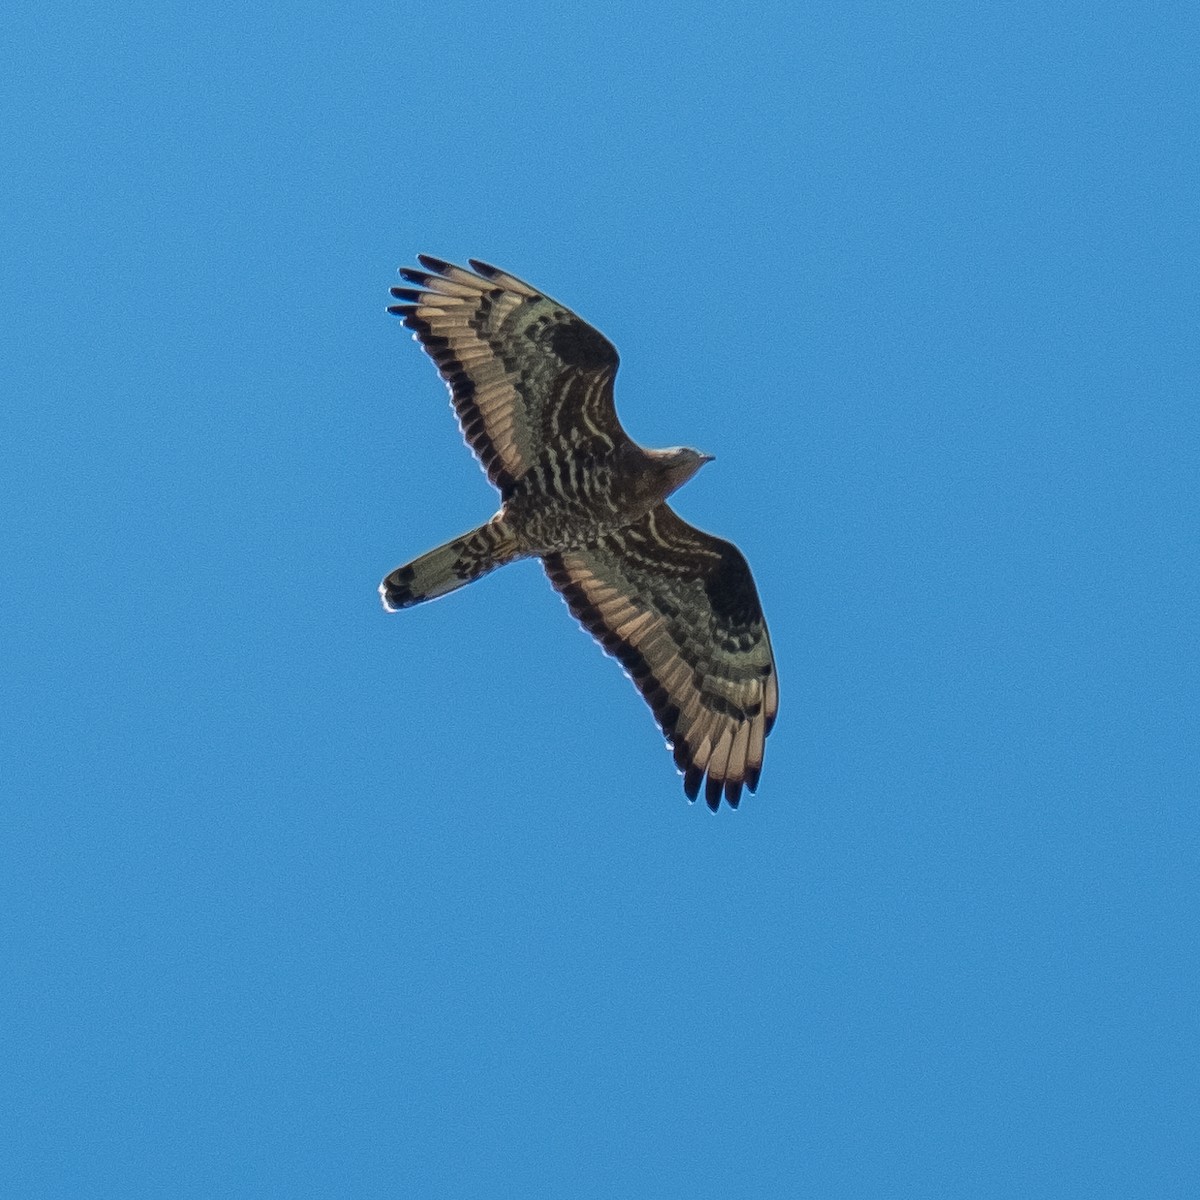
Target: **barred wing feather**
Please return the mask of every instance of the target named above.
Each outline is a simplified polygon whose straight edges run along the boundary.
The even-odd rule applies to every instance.
[[[492,481],[506,497],[518,479],[547,456],[604,452],[629,441],[617,418],[613,400],[613,382],[619,361],[616,350],[600,333],[562,305],[513,276],[472,258],[470,270],[421,254],[424,271],[406,268],[400,273],[414,288],[392,288],[392,296],[402,302],[388,309],[413,330],[448,385],[463,434]]]
[[[761,772],[765,743],[778,711],[778,686],[769,636],[753,579],[743,554],[733,545],[694,528],[662,503],[635,524],[605,535],[592,544],[546,557],[545,570],[577,619],[624,666],[648,704],[673,748],[689,799],[696,799],[704,781],[706,803],[715,810],[722,796],[736,808],[744,785],[754,792]]]

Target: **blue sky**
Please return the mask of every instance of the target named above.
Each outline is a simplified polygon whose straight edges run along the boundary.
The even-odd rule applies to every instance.
[[[0,1190],[12,1196],[1165,1197],[1194,1195],[1197,1176],[1197,435],[1196,14],[1184,6],[1063,3],[756,6],[466,5],[16,6],[0,49],[5,538],[0,988]],[[422,252],[495,262],[547,290],[605,331],[623,355],[616,396],[625,427],[646,445],[694,444],[718,457],[675,498],[684,518],[739,543],[754,567],[779,660],[783,697],[759,792],[734,813],[689,806],[648,712],[618,668],[579,631],[534,562],[515,565],[437,604],[387,616],[374,591],[386,570],[491,515],[495,497],[460,440],[434,369],[385,308],[396,268]]]

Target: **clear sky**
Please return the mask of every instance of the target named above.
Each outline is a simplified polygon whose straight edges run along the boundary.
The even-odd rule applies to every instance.
[[[0,841],[0,1193],[15,1197],[1194,1197],[1199,1176],[1197,889],[1197,19],[1195,6],[1094,3],[472,4],[16,5],[6,10],[0,57],[4,581]],[[779,660],[783,699],[759,790],[735,813],[690,806],[648,711],[621,672],[576,626],[534,562],[515,565],[435,605],[387,616],[375,588],[390,568],[489,517],[496,498],[462,443],[432,365],[385,308],[395,271],[420,253],[494,261],[571,305],[619,346],[618,407],[629,433],[647,445],[692,444],[718,457],[675,498],[685,519],[737,542],[753,565]]]

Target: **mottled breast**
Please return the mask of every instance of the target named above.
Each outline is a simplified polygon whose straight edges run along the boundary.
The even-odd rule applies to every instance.
[[[645,454],[614,450],[598,454],[583,446],[572,452],[559,453],[539,459],[506,493],[504,513],[524,543],[534,553],[548,553],[590,544],[604,533],[624,527],[641,518],[661,499],[661,481],[648,468]]]

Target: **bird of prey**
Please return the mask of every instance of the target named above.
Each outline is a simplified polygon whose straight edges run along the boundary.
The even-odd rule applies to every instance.
[[[735,546],[685,523],[664,501],[712,457],[687,448],[644,450],[625,433],[615,411],[612,389],[619,356],[605,337],[561,304],[508,273],[471,258],[470,270],[421,254],[422,270],[403,268],[399,274],[414,287],[392,287],[393,312],[410,327],[446,382],[465,439],[500,492],[502,505],[492,520],[390,572],[378,589],[388,612],[440,597],[515,559],[537,556],[575,617],[625,669],[651,708],[674,753],[688,799],[696,800],[703,782],[706,802],[715,812],[722,796],[736,809],[744,786],[755,791],[778,702],[778,686],[768,631],[747,561]]]

